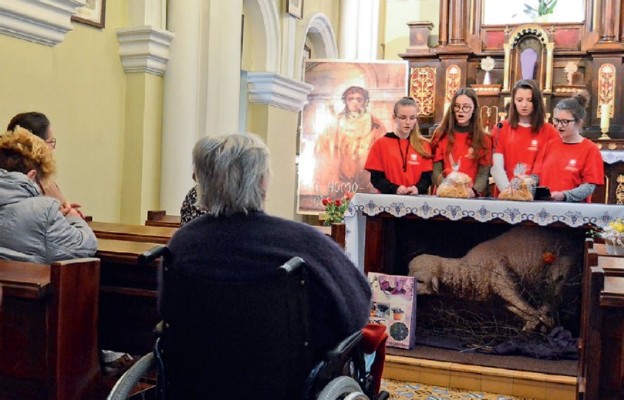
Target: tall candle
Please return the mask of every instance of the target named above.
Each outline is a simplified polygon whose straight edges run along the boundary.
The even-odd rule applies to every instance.
[[[600,127],[602,132],[607,132],[609,129],[609,123],[610,105],[605,103],[601,105],[601,114]]]

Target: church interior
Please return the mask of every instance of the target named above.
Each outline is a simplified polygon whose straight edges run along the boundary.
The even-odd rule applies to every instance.
[[[166,245],[180,227],[180,206],[194,183],[192,148],[201,137],[250,132],[258,135],[271,153],[271,174],[265,202],[265,213],[314,226],[338,243],[361,272],[410,276],[411,262],[436,260],[438,272],[501,237],[510,238],[509,252],[498,260],[488,255],[482,263],[492,276],[501,270],[526,286],[519,288],[537,314],[545,309],[544,294],[566,280],[552,307],[558,307],[557,322],[570,336],[572,351],[545,356],[496,355],[487,343],[500,332],[509,330],[556,341],[543,318],[539,328],[507,311],[522,308],[506,291],[489,284],[488,312],[500,326],[477,329],[484,317],[482,299],[456,298],[450,302],[426,295],[414,302],[416,345],[387,347],[383,377],[392,398],[400,399],[404,382],[490,394],[497,399],[624,399],[624,257],[607,253],[607,244],[592,232],[624,217],[624,114],[617,112],[624,107],[624,0],[183,0],[0,0],[0,46],[3,50],[0,87],[7,96],[0,104],[0,120],[7,124],[18,112],[37,111],[47,114],[55,137],[56,180],[67,198],[78,202],[98,240],[97,263],[77,260],[22,268],[0,259],[0,399],[88,399],[101,384],[101,348],[140,356],[150,351],[154,341],[152,329],[160,319],[156,305],[159,261],[138,262],[138,256],[158,245]],[[551,122],[558,102],[582,92],[590,95],[582,136],[597,145],[604,163],[604,185],[598,185],[589,204],[530,202],[513,207],[491,199],[455,202],[413,195],[403,202],[375,193],[357,193],[340,216],[344,223],[323,226],[324,197],[333,193],[306,187],[319,123],[335,115],[346,87],[365,86],[376,118],[391,132],[392,104],[405,95],[417,102],[420,133],[431,139],[460,88],[472,88],[478,97],[481,129],[489,135],[508,117],[514,83],[522,78],[536,81],[542,92],[547,121]],[[533,253],[542,268],[524,282],[518,269]],[[459,348],[453,339],[471,335],[478,337],[470,347]],[[542,234],[558,247],[554,252],[535,243]],[[567,268],[565,278],[553,274],[554,266]],[[446,335],[441,342],[428,338],[442,331]],[[460,320],[455,330],[441,325]],[[80,383],[62,378],[75,373]],[[66,305],[79,297],[80,308]]]

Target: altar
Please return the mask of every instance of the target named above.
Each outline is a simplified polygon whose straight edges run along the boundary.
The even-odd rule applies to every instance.
[[[356,266],[365,272],[378,272],[393,273],[392,269],[388,264],[393,262],[395,242],[403,239],[394,236],[393,227],[397,220],[407,219],[424,221],[457,222],[470,222],[480,224],[486,224],[490,227],[517,225],[521,224],[545,227],[559,227],[578,228],[584,232],[591,225],[602,227],[612,220],[618,218],[624,218],[624,206],[614,205],[540,201],[528,202],[504,201],[487,198],[465,199],[440,198],[433,196],[406,196],[357,193],[353,198],[345,215],[346,234],[345,247],[348,256]],[[454,241],[454,237],[450,236],[445,240]]]
[[[418,297],[416,334],[421,344],[437,346],[442,343],[458,349],[487,347],[490,351],[499,352],[500,346],[510,342],[537,343],[548,341],[553,332],[565,332],[572,340],[579,337],[585,241],[589,230],[605,226],[611,220],[624,217],[624,206],[539,201],[531,202],[501,201],[494,199],[454,199],[429,196],[406,196],[357,193],[353,198],[345,217],[347,255],[362,271],[415,276]],[[574,344],[552,349],[536,358],[577,358],[577,350]]]

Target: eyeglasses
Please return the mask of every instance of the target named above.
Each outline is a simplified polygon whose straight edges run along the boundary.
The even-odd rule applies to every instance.
[[[559,124],[564,128],[565,128],[572,122],[574,122],[578,120],[576,119],[564,119],[552,118],[553,125],[558,126]]]
[[[468,112],[472,110],[474,108],[471,106],[466,104],[462,105],[456,104],[452,106],[455,112],[459,111]]]
[[[53,148],[55,149],[57,143],[57,139],[55,138],[52,139],[48,141],[44,141],[48,144]]]

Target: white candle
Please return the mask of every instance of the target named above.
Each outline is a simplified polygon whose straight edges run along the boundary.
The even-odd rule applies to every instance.
[[[605,103],[601,105],[601,112],[600,127],[602,132],[607,132],[609,129],[609,123],[610,105]]]

